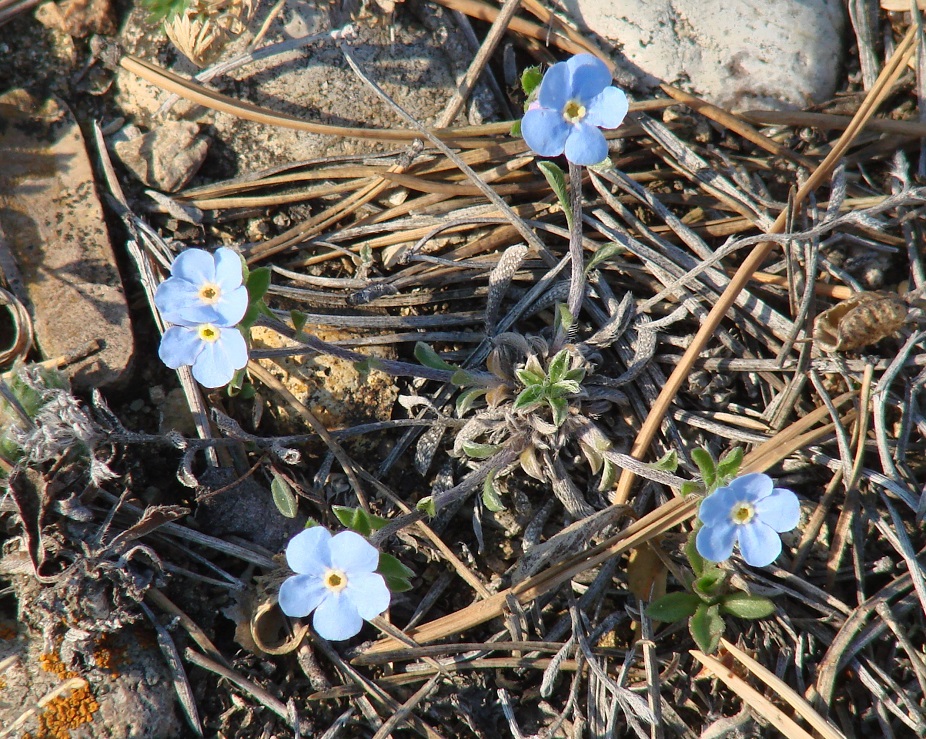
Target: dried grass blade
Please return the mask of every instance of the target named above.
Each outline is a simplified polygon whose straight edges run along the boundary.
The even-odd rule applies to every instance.
[[[813,735],[802,728],[791,718],[759,692],[728,668],[724,666],[722,662],[697,650],[691,650],[690,654],[696,659],[710,672],[741,698],[749,707],[765,719],[773,727],[790,739],[814,739]]]
[[[416,131],[397,129],[358,128],[309,122],[288,114],[278,113],[254,104],[238,100],[214,91],[163,68],[133,56],[127,55],[120,59],[120,65],[155,86],[178,95],[197,104],[250,121],[319,134],[383,141],[410,141],[420,136]],[[465,148],[477,148],[486,145],[488,139],[475,137],[506,133],[510,130],[510,122],[465,128],[467,133],[461,136],[452,129],[433,132],[446,140]]]
[[[747,654],[725,639],[721,639],[721,643],[725,649],[754,675],[771,688],[803,718],[825,739],[845,739],[844,734],[827,721],[800,695],[768,669]]]

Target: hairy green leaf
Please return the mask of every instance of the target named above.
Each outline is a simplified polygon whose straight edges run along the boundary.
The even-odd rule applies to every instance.
[[[249,298],[249,302],[253,303],[262,299],[269,288],[271,281],[271,271],[269,267],[262,267],[250,271],[246,284]]]
[[[296,498],[288,482],[280,476],[274,474],[271,484],[271,491],[274,503],[282,515],[288,518],[294,518],[297,514],[298,506]]]
[[[716,463],[713,457],[709,451],[702,447],[694,449],[691,453],[691,457],[698,467],[701,473],[704,484],[708,492],[712,492],[714,488],[717,477],[716,470]]]
[[[537,165],[548,182],[552,190],[558,199],[565,214],[570,228],[573,220],[573,215],[568,191],[566,181],[565,173],[556,164],[549,160],[537,161]]]
[[[436,507],[433,496],[427,496],[421,499],[416,505],[416,509],[424,512],[431,517],[436,516]]]
[[[543,77],[541,67],[538,65],[525,68],[520,77],[520,84],[525,96],[530,97],[533,92],[537,89],[541,82]]]
[[[332,506],[332,511],[341,523],[347,528],[354,531],[362,536],[367,537],[373,532],[379,530],[389,523],[389,519],[384,518],[368,512],[360,508],[341,506]]]
[[[460,368],[441,359],[435,350],[428,344],[418,341],[415,346],[414,355],[421,365],[434,369],[442,370],[454,372]]]
[[[668,594],[652,602],[647,609],[647,614],[650,618],[660,621],[669,623],[691,617],[702,602],[700,598],[693,593],[681,592]]]
[[[724,631],[725,625],[719,613],[719,606],[702,603],[698,607],[695,613],[689,621],[689,631],[701,651],[707,654],[713,653],[717,648]]]
[[[513,405],[513,410],[520,410],[532,407],[543,401],[545,392],[545,388],[541,385],[530,385],[517,396]]]
[[[492,470],[486,478],[483,484],[482,500],[487,509],[493,512],[503,511],[505,507],[495,486],[494,482],[496,471]]]
[[[721,612],[745,619],[759,619],[769,617],[776,609],[774,602],[768,598],[739,592],[729,594],[722,599],[720,603]]]
[[[603,263],[615,257],[626,253],[626,248],[614,242],[610,242],[599,247],[588,261],[585,270],[586,274]]]
[[[502,447],[498,445],[470,442],[464,442],[462,448],[465,454],[471,458],[476,459],[486,459],[492,456],[499,451]]]
[[[456,412],[458,417],[465,415],[473,406],[475,402],[487,392],[484,388],[471,388],[462,392],[458,397],[456,403]]]
[[[717,465],[716,473],[718,486],[725,485],[738,476],[744,455],[743,447],[735,447],[720,459]]]

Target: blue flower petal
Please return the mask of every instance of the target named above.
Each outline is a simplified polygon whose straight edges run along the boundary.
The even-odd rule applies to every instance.
[[[188,281],[196,285],[215,281],[215,262],[212,255],[202,249],[188,249],[179,255],[171,265],[171,272],[172,276]]]
[[[623,121],[629,110],[629,104],[626,94],[621,90],[612,86],[607,87],[591,101],[587,107],[587,114],[583,122],[595,126],[610,129],[617,128]]]
[[[187,307],[201,304],[197,287],[192,283],[179,278],[171,277],[159,284],[155,293],[155,305],[165,320],[172,323],[181,323]]]
[[[721,487],[702,501],[698,511],[698,518],[707,526],[714,526],[728,523],[732,523],[731,514],[734,505],[741,501],[742,497],[729,487]]]
[[[739,526],[739,546],[742,557],[750,566],[763,567],[770,564],[780,555],[782,548],[780,537],[774,530],[757,519],[753,521]]]
[[[310,575],[296,575],[286,579],[280,587],[279,596],[279,603],[280,607],[286,615],[295,618],[300,618],[306,616],[329,597],[329,592],[321,580]]]
[[[800,504],[796,495],[788,489],[774,488],[771,494],[758,501],[755,505],[757,518],[776,532],[785,532],[790,531],[796,527],[800,520]]]
[[[161,359],[169,368],[174,369],[184,366],[193,364],[203,349],[203,343],[199,338],[197,329],[178,326],[171,326],[165,332],[161,340],[158,353]]]
[[[391,598],[391,594],[382,576],[376,573],[352,573],[348,579],[348,584],[342,592],[342,596],[350,600],[362,618],[369,620],[381,614],[388,608]]]
[[[567,137],[564,150],[567,159],[574,164],[583,165],[591,165],[600,163],[608,154],[608,147],[605,137],[599,129],[583,122],[572,125],[572,130]]]
[[[331,556],[331,565],[336,569],[342,570],[349,575],[349,582],[352,582],[354,577],[363,573],[371,573],[376,570],[379,560],[379,551],[354,531],[344,531],[332,537],[329,545]]]
[[[539,88],[537,100],[542,108],[552,109],[557,115],[561,115],[562,110],[567,102],[574,96],[570,84],[570,73],[566,62],[560,62],[553,65],[544,75]]]
[[[571,130],[571,126],[563,118],[560,111],[541,107],[528,111],[522,119],[521,132],[525,141],[534,153],[546,157],[558,156],[563,153],[567,138]]]
[[[335,641],[348,639],[356,635],[362,629],[363,621],[352,601],[342,596],[341,597],[333,596],[327,598],[318,606],[313,617],[313,626],[320,636],[326,639]]]
[[[753,503],[771,494],[774,486],[772,479],[769,476],[762,473],[753,473],[744,475],[733,480],[728,487],[736,492],[740,500],[746,500]]]
[[[235,328],[220,328],[220,338],[212,342],[203,342],[203,348],[193,365],[192,370],[193,376],[198,382],[206,387],[215,388],[226,385],[233,378],[235,371],[244,367],[247,363],[248,358],[247,347],[241,332]]]
[[[331,567],[331,562],[329,545],[332,537],[329,531],[320,526],[315,526],[301,532],[292,538],[286,547],[286,558],[288,566],[297,573],[313,575],[320,578],[324,575],[325,571]]]
[[[591,54],[583,53],[574,56],[565,62],[570,76],[568,98],[577,98],[586,106],[612,82],[612,76],[606,64],[599,58]]]
[[[216,315],[212,322],[219,326],[228,327],[234,326],[240,322],[248,308],[249,298],[246,287],[240,286],[230,291],[223,290],[220,299],[212,306]]]
[[[241,257],[231,249],[225,247],[221,247],[215,251],[214,258],[215,282],[219,284],[223,289],[231,290],[241,285],[243,279],[242,264]]]
[[[698,532],[696,538],[696,549],[701,556],[710,561],[719,562],[726,560],[731,556],[737,536],[737,528],[741,528],[731,522],[710,526],[704,526]]]

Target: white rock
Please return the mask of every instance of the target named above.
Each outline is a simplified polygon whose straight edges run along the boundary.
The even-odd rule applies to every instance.
[[[562,9],[586,29],[611,42],[619,51],[614,61],[637,67],[646,83],[670,82],[732,110],[802,108],[833,96],[839,77],[844,48],[845,10],[841,0],[629,0],[558,0]]]

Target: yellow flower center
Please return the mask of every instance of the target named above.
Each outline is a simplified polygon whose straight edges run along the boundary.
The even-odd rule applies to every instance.
[[[220,335],[220,329],[219,329],[211,324],[203,324],[198,327],[198,334],[200,339],[207,342],[214,342],[218,340]]]
[[[221,298],[221,290],[218,284],[210,283],[205,283],[200,287],[198,295],[203,302],[207,304],[214,304]]]
[[[567,102],[563,109],[563,116],[566,121],[573,124],[581,121],[586,115],[587,111],[585,106],[579,101],[574,99]]]
[[[745,502],[740,502],[735,505],[731,512],[732,521],[736,524],[745,524],[750,522],[755,516],[755,509],[752,504]]]
[[[326,588],[335,593],[339,592],[345,588],[347,584],[347,577],[345,573],[339,570],[331,569],[326,571],[323,580]]]

